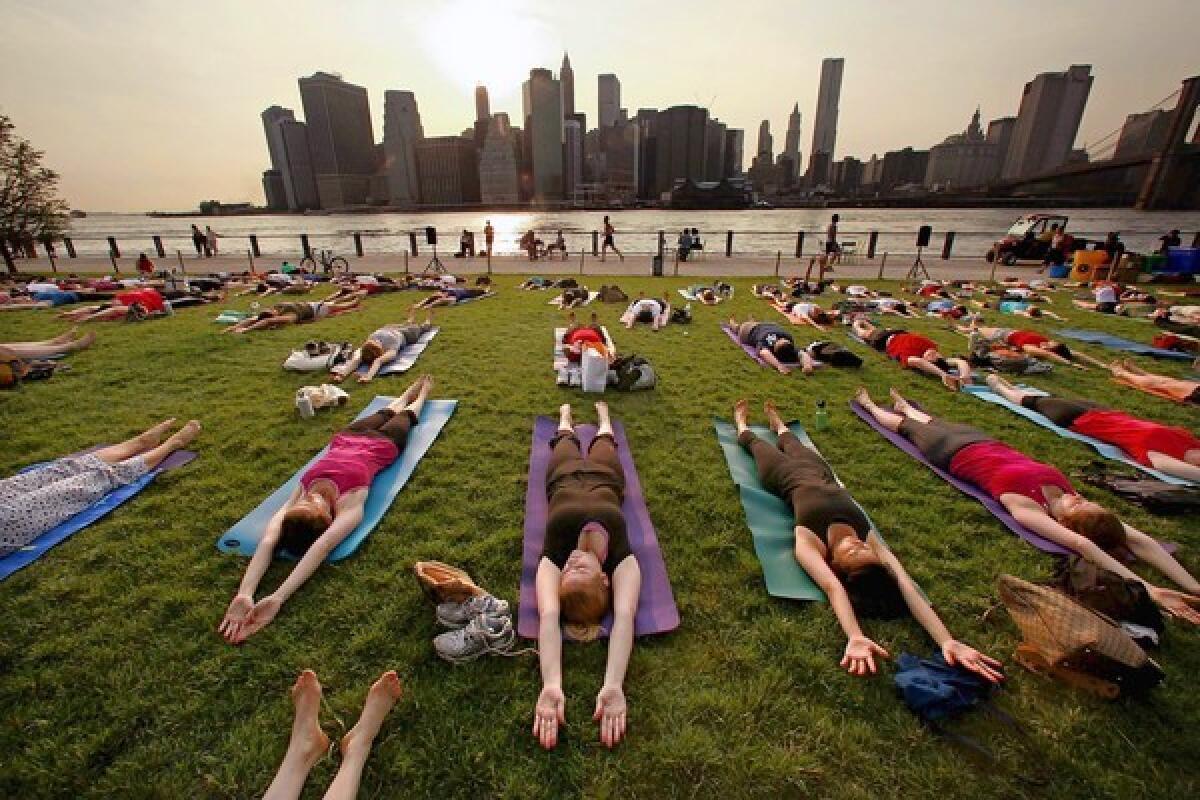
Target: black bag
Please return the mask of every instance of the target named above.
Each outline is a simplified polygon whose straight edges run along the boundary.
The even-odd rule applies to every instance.
[[[1087,466],[1075,472],[1075,476],[1092,485],[1107,489],[1152,511],[1162,514],[1194,512],[1200,508],[1200,488],[1172,484],[1154,479],[1142,478],[1131,472],[1112,471],[1105,462],[1093,462]]]
[[[1130,580],[1089,562],[1077,555],[1073,555],[1059,562],[1058,570],[1050,585],[1061,590],[1084,606],[1118,621],[1131,623],[1152,629],[1161,634],[1165,629],[1165,623],[1161,612],[1141,582]]]
[[[602,302],[611,303],[628,301],[628,295],[616,285],[609,286],[605,285],[600,287],[599,294],[599,298]]]
[[[677,324],[689,324],[692,320],[692,313],[686,308],[674,308],[671,314],[670,321]]]
[[[616,359],[610,367],[616,374],[615,388],[621,391],[634,391],[654,388],[657,383],[657,376],[649,360],[632,352],[630,355]]]
[[[568,277],[560,279],[553,284],[557,288],[575,288],[579,286],[578,282],[576,279]]]
[[[851,351],[835,343],[827,341],[816,341],[807,346],[806,350],[813,359],[837,367],[851,367],[856,368],[861,366],[863,362],[861,358]]]

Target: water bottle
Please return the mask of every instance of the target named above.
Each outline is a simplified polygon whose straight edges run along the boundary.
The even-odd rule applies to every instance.
[[[690,315],[691,311],[691,303],[690,301],[685,304],[684,310]]]
[[[816,431],[825,431],[829,429],[830,425],[829,413],[826,407],[826,402],[823,400],[818,400],[814,420],[814,426]]]

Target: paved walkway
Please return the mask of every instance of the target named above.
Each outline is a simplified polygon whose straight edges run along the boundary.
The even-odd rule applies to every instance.
[[[490,260],[490,270],[500,274],[649,275],[652,271],[652,258],[646,254],[628,254],[623,262],[612,256],[603,261],[590,255],[576,254],[567,260],[540,260],[533,263],[521,256],[499,256]],[[667,277],[744,276],[803,275],[811,258],[781,257],[735,256],[730,258],[717,254],[677,264],[668,258],[663,272]],[[839,280],[902,279],[913,265],[914,255],[879,254],[874,260],[859,256],[853,262],[838,265],[832,276]],[[156,266],[198,275],[219,271],[242,272],[251,267],[249,254],[208,258],[170,256],[155,260]],[[993,265],[978,257],[943,260],[933,255],[923,260],[933,278],[985,280],[992,276]],[[406,258],[400,255],[349,257],[350,268],[356,272],[400,273],[405,271],[420,272],[429,264],[430,255]],[[105,257],[56,258],[57,272],[61,274],[113,274],[115,262]],[[441,259],[447,271],[457,274],[477,274],[489,271],[489,261],[485,258],[462,259],[447,257]],[[50,274],[53,270],[48,258],[20,259],[16,262],[21,272]],[[281,260],[277,255],[253,259],[254,268],[261,271],[277,266]],[[114,259],[120,274],[136,274],[135,257]],[[1032,274],[1033,266],[1001,267],[996,270],[997,277],[1013,274]]]

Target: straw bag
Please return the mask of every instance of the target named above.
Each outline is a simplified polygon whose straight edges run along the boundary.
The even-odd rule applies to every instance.
[[[464,570],[438,561],[424,561],[414,564],[414,572],[418,582],[426,596],[434,603],[452,602],[461,602],[469,597],[485,593]]]
[[[1164,675],[1160,667],[1125,633],[1107,618],[1082,606],[1059,591],[1008,575],[997,578],[1000,598],[1025,638],[1015,653],[1016,660],[1031,671],[1042,672],[1108,699],[1114,699],[1123,693],[1145,693],[1162,681]]]

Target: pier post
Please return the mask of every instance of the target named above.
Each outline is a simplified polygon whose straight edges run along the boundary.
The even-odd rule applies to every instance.
[[[417,240],[417,236],[415,231],[410,231],[408,235],[409,239],[410,255],[415,258],[419,255]],[[407,271],[407,257],[406,260],[406,273]]]
[[[63,242],[69,257],[73,259],[77,257],[76,251],[72,239],[69,237],[63,237]]]
[[[942,260],[949,260],[955,238],[955,232],[949,230],[946,234],[941,256]]]
[[[305,257],[311,257],[311,250],[308,235],[306,234],[300,234],[300,238],[302,250],[302,255]]]
[[[797,234],[795,250],[795,257],[798,259],[802,257],[803,253],[804,239],[805,235],[803,231],[799,231]]]
[[[46,240],[43,244],[46,254],[50,261],[53,273],[57,273],[56,256],[55,248],[52,241]]]
[[[356,253],[359,258],[363,257],[364,253],[362,244],[361,233],[355,232],[353,235]]]
[[[261,253],[258,241],[257,234],[250,234],[249,239],[251,251],[255,257],[261,257]]]
[[[726,235],[725,255],[729,259],[732,255],[734,232],[729,230]]]
[[[878,232],[873,230],[869,233],[867,253],[867,259],[874,259],[879,235]]]
[[[878,280],[882,280],[884,275],[884,271],[888,254],[886,250],[883,254],[880,264],[877,277]]]
[[[599,256],[599,238],[598,231],[594,230],[591,232],[592,244],[592,253],[593,257]]]
[[[776,261],[774,275],[778,278],[780,273],[781,257],[781,251],[777,251]]]
[[[157,256],[160,258],[165,258],[166,254],[162,243],[161,236],[156,234],[152,237]]]
[[[107,239],[110,249],[110,255],[118,259],[121,256],[115,236],[109,236]]]

